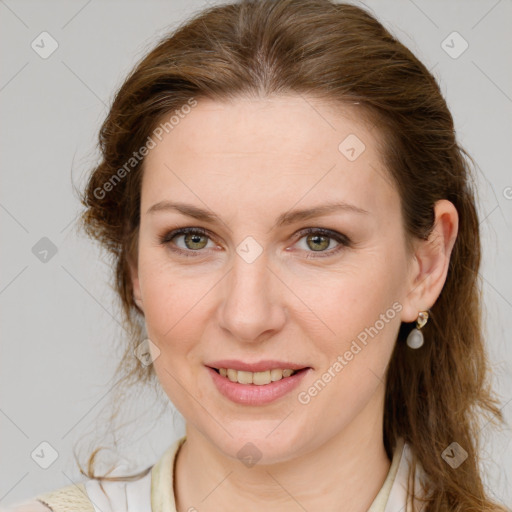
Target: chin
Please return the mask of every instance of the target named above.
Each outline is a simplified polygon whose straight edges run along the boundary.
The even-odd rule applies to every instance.
[[[290,432],[289,429],[278,433],[279,427],[275,429],[279,423],[274,420],[270,421],[261,420],[266,427],[262,428],[258,421],[252,420],[248,427],[246,422],[240,422],[239,428],[233,423],[227,422],[229,434],[222,429],[212,432],[202,433],[214,446],[228,457],[239,461],[251,468],[254,464],[267,465],[289,461],[299,456],[305,449],[306,438],[298,432]]]

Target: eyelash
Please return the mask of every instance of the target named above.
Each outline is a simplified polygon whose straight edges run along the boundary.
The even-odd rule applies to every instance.
[[[298,236],[297,241],[310,234],[315,234],[328,237],[339,243],[339,246],[328,251],[317,251],[319,253],[324,253],[324,255],[307,255],[306,258],[321,258],[331,256],[337,253],[344,248],[351,247],[352,243],[348,237],[338,232],[323,228],[305,228],[297,233]],[[181,235],[196,234],[210,238],[208,231],[202,228],[191,228],[181,228],[173,230],[159,237],[159,244],[168,246],[170,250],[186,257],[197,257],[201,255],[202,250],[193,251],[180,249],[172,246],[171,240]],[[311,253],[315,253],[316,251],[311,251]]]

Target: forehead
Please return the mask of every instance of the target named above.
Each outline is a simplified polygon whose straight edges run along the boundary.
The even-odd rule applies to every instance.
[[[280,204],[280,210],[293,207],[299,200],[303,206],[338,200],[346,201],[371,211],[379,211],[396,205],[398,195],[384,166],[378,149],[379,133],[355,107],[330,104],[320,100],[299,95],[256,99],[241,98],[224,102],[201,99],[165,133],[145,158],[142,192],[142,212],[155,202],[167,199],[188,199],[199,206],[202,199],[214,210],[218,207],[219,211],[244,206],[268,211],[266,203]]]

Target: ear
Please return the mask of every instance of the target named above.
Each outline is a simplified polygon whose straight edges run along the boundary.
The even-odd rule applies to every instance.
[[[445,283],[448,271],[451,253],[458,233],[458,214],[456,208],[450,201],[444,199],[435,202],[435,222],[434,227],[428,239],[415,242],[413,261],[410,266],[406,292],[403,302],[402,322],[415,322],[420,311],[425,311],[431,308],[438,298]]]
[[[141,311],[144,312],[139,279],[137,262],[135,262],[130,258],[128,263],[129,267],[131,282],[132,283],[133,297],[136,304]]]

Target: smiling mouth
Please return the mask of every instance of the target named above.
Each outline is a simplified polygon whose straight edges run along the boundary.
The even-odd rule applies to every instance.
[[[223,368],[211,368],[216,372],[230,381],[248,385],[254,385],[258,386],[265,385],[285,379],[295,374],[306,370],[309,368],[303,368],[298,370],[290,369],[275,369],[257,372],[246,371]]]

